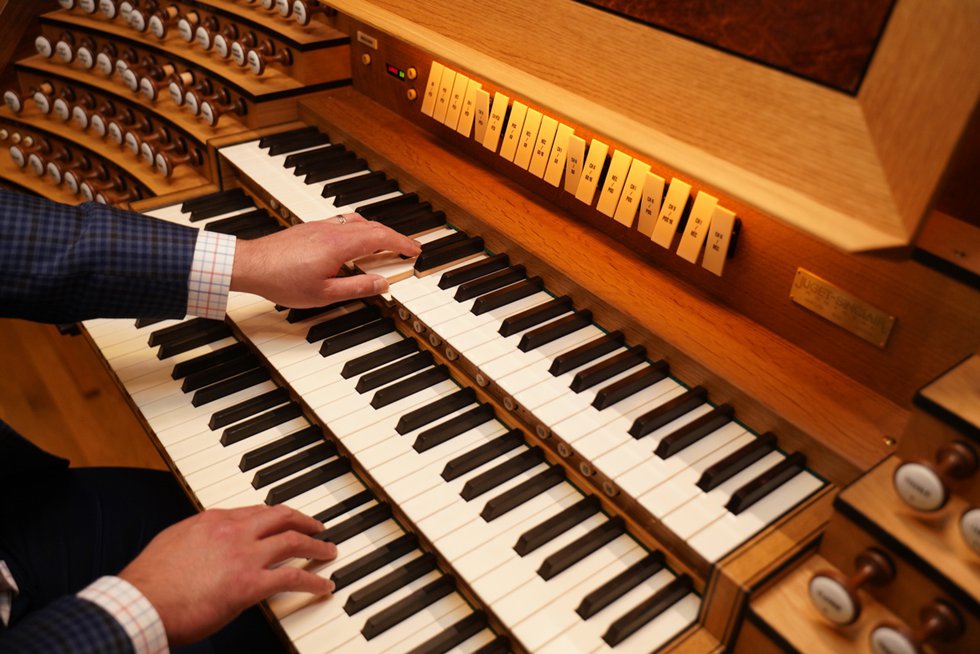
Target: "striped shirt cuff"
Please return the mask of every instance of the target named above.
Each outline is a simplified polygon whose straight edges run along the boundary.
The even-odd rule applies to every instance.
[[[187,314],[199,317],[222,320],[226,312],[237,240],[234,236],[201,230],[197,239],[188,284]]]
[[[136,654],[162,654],[169,651],[166,633],[161,619],[152,604],[130,583],[118,577],[105,576],[98,579],[77,594],[79,598],[89,601],[99,606],[115,618],[123,628],[131,640]]]

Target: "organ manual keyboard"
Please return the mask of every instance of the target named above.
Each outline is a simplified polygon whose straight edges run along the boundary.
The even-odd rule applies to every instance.
[[[286,642],[299,652],[582,652],[967,651],[980,642],[975,552],[968,547],[976,507],[976,387],[970,383],[980,324],[969,216],[975,209],[975,105],[980,92],[975,5],[901,0],[883,14],[876,52],[847,87],[809,73],[802,79],[617,16],[638,3],[408,1],[257,3],[182,0],[167,10],[150,3],[88,3],[45,16],[42,37],[147,69],[147,96],[79,69],[74,89],[57,58],[25,60],[15,106],[47,82],[63,96],[95,97],[94,113],[134,113],[207,151],[200,165],[127,170],[125,155],[95,133],[54,126],[33,107],[0,110],[12,146],[53,132],[73,162],[97,154],[133,176],[148,197],[131,206],[160,218],[253,239],[288,225],[354,211],[422,242],[414,261],[381,253],[349,263],[347,273],[378,272],[391,282],[385,296],[299,311],[233,292],[226,321],[88,321],[86,331],[188,492],[201,507],[283,502],[319,518],[341,554],[335,562],[309,565],[338,585],[334,599],[318,603],[299,593],[272,597],[264,607]],[[944,502],[916,514],[890,484],[898,468],[941,488]],[[62,197],[65,188],[5,164],[0,171],[24,187]],[[923,231],[960,234],[948,242],[913,240],[933,196],[940,205]],[[113,10],[144,17],[145,31]],[[190,169],[212,183],[195,191]],[[934,48],[939,23],[945,48]]]

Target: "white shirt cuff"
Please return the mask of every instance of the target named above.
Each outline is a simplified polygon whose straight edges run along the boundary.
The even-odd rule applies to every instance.
[[[162,621],[153,605],[130,583],[118,577],[105,576],[98,579],[77,594],[78,597],[89,601],[101,607],[116,619],[127,633],[137,654],[162,654],[169,651],[166,634]]]
[[[201,230],[197,239],[188,284],[187,314],[199,317],[222,320],[226,312],[237,240],[234,236]]]

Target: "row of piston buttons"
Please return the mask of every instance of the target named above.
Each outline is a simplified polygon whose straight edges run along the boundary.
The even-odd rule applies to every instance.
[[[176,25],[181,38],[188,43],[196,42],[206,51],[213,51],[222,59],[230,59],[240,67],[247,68],[257,75],[263,75],[270,64],[277,63],[287,66],[292,65],[293,55],[288,48],[277,48],[271,39],[259,39],[254,32],[248,31],[240,35],[238,27],[232,22],[222,27],[215,16],[202,18],[198,12],[192,10],[183,14],[177,5],[162,7],[150,0],[143,9],[136,8],[133,3],[107,3],[106,18],[120,17],[133,29],[142,34],[149,32],[159,39],[166,38],[169,28]],[[53,48],[47,38],[41,36],[36,43],[37,51],[48,58],[62,46],[60,41]]]
[[[46,176],[57,185],[62,185],[74,195],[80,195],[87,201],[94,201],[104,204],[114,204],[140,199],[142,195],[139,190],[129,185],[124,177],[117,172],[113,172],[105,163],[95,163],[87,155],[73,153],[65,146],[53,146],[47,139],[24,136],[17,132],[0,129],[0,141],[9,141],[13,144],[8,148],[11,158],[18,167],[32,172],[39,177]]]
[[[933,461],[922,460],[905,462],[897,467],[893,477],[894,488],[904,503],[915,510],[925,512],[935,512],[946,506],[951,495],[950,485],[969,478],[977,473],[979,460],[975,450],[968,442],[957,440],[946,443],[939,448]],[[959,529],[964,542],[974,552],[980,555],[980,508],[972,507],[962,513],[959,520]]]
[[[846,577],[837,570],[825,570],[815,574],[808,585],[809,597],[814,608],[829,621],[840,626],[852,625],[860,618],[863,604],[857,590],[865,586],[885,586],[895,578],[895,567],[888,555],[876,548],[869,548],[855,557],[855,569],[850,577]],[[955,642],[964,632],[964,622],[958,610],[949,602],[936,598],[924,605],[920,611],[920,625],[914,629],[898,622],[884,622],[874,627],[870,634],[870,648],[876,654],[923,654],[924,646],[934,641]]]
[[[95,47],[87,37],[82,37],[86,42],[77,49],[78,59],[87,68],[95,68],[109,76],[118,71],[124,86],[134,92],[138,92],[149,101],[156,101],[165,85],[174,104],[189,107],[194,115],[202,118],[207,125],[215,127],[223,114],[245,115],[248,107],[242,98],[235,100],[227,89],[223,88],[215,90],[209,79],[203,78],[195,84],[198,74],[191,70],[178,73],[173,64],[159,64],[149,55],[140,56],[134,49],[128,48],[119,53],[113,44],[108,43],[101,48],[95,58],[91,57],[91,48]],[[52,52],[59,61],[69,64],[76,59],[72,46],[75,37],[70,33],[64,33],[52,51],[47,37],[38,37],[39,52]],[[187,92],[193,92],[194,96],[188,97]],[[184,89],[192,85],[190,91]],[[94,62],[90,67],[87,62]]]
[[[106,138],[109,142],[122,146],[166,177],[170,178],[177,166],[188,163],[199,166],[203,164],[203,156],[196,147],[190,147],[184,137],[173,137],[168,129],[161,127],[154,128],[147,117],[126,108],[119,111],[111,101],[98,102],[91,94],[84,94],[79,100],[71,87],[65,87],[57,92],[49,81],[31,89],[34,104],[45,114],[51,113],[64,122],[70,119],[75,126],[100,138]],[[4,92],[4,100],[8,107],[20,111],[23,103],[16,91]],[[75,105],[68,104],[77,100]]]

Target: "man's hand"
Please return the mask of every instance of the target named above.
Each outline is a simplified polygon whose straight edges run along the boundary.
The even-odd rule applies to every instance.
[[[237,242],[231,289],[259,294],[274,302],[293,308],[303,308],[326,305],[340,300],[371,296],[387,290],[387,282],[378,275],[358,275],[336,278],[343,264],[350,260],[380,251],[391,251],[411,257],[420,252],[418,243],[378,223],[367,221],[356,214],[346,214],[341,222],[337,218],[301,224],[256,240]]]
[[[291,557],[330,560],[336,557],[336,546],[308,536],[324,529],[321,523],[281,504],[275,507],[257,506],[228,510],[212,509],[175,524],[157,535],[136,559],[118,575],[135,586],[155,607],[163,622],[170,645],[179,645],[194,642],[218,630],[251,605],[280,591],[301,591],[325,596],[333,591],[332,582],[306,570],[290,566],[271,567]]]

